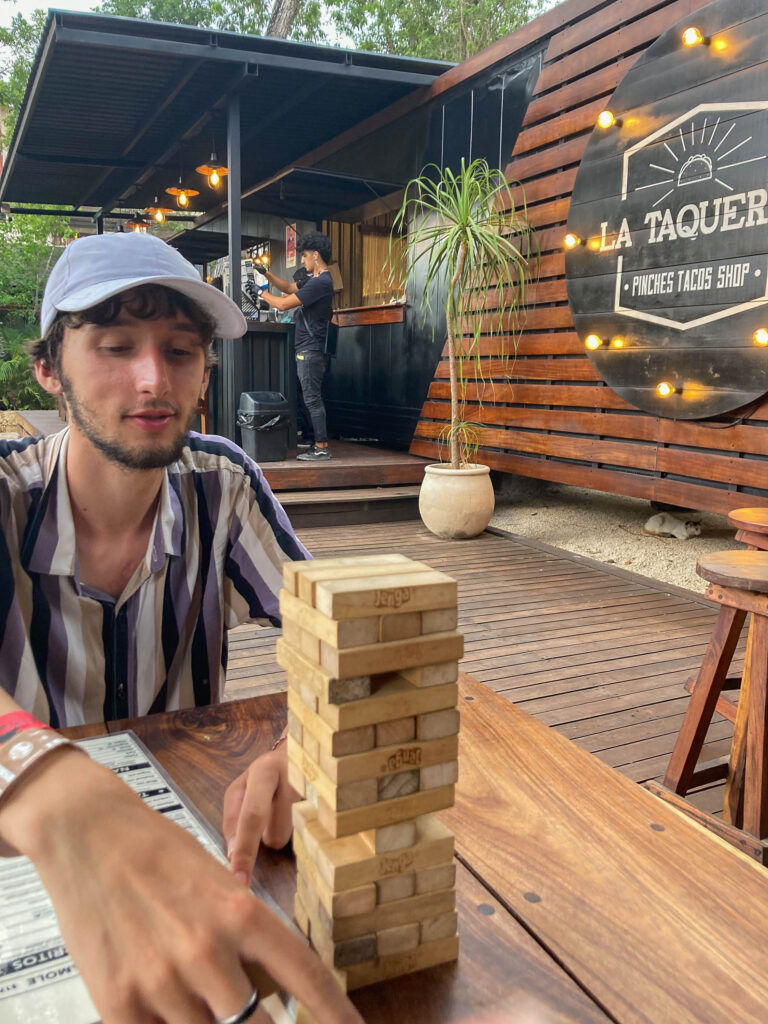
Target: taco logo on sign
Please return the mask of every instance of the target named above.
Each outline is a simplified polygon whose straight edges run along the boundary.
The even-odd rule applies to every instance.
[[[599,252],[616,254],[614,311],[631,317],[684,331],[729,316],[751,304],[768,302],[768,255],[751,253],[749,243],[735,246],[747,254],[716,255],[733,248],[724,235],[754,232],[768,225],[768,167],[765,144],[768,139],[768,102],[703,105],[686,112],[628,149],[624,154],[618,224],[601,220]],[[702,310],[702,297],[715,293],[716,301]]]

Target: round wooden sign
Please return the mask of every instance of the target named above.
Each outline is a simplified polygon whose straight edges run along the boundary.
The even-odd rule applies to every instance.
[[[764,0],[717,0],[661,36],[642,56],[615,91],[591,136],[574,185],[565,240],[569,300],[577,332],[603,379],[630,403],[652,414],[684,419],[708,417],[739,408],[768,392],[768,14]]]

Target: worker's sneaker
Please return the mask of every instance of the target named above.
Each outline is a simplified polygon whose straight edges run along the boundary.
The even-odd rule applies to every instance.
[[[327,447],[323,448],[313,446],[308,450],[297,455],[297,460],[302,461],[326,461],[330,459],[331,455]]]

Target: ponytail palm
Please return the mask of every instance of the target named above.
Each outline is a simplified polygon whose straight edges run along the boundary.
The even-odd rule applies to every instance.
[[[421,309],[425,318],[431,315],[432,294],[444,294],[451,400],[451,420],[448,434],[451,468],[460,469],[460,437],[468,429],[459,416],[459,377],[465,383],[464,363],[468,360],[474,365],[475,378],[481,377],[480,338],[515,332],[518,313],[524,304],[531,236],[524,205],[518,210],[511,187],[498,169],[491,169],[485,160],[476,159],[467,166],[463,159],[458,173],[431,165],[408,184],[402,206],[396,216],[392,235],[408,230],[406,279],[413,281],[418,273],[424,275]]]

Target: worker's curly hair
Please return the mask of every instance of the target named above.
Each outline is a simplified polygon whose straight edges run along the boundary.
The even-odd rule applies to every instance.
[[[331,259],[331,245],[327,236],[319,232],[309,232],[299,237],[297,244],[297,248],[300,253],[317,251],[322,259],[324,263],[328,264]]]

